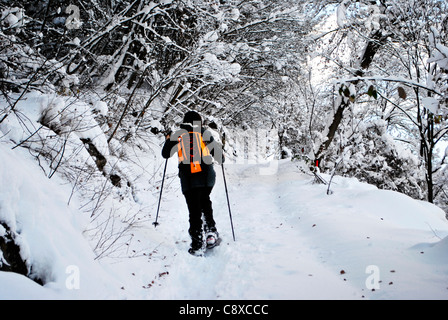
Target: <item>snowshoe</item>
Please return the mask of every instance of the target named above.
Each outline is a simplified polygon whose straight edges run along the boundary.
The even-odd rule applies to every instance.
[[[215,235],[210,235],[207,239],[205,247],[208,250],[220,245],[221,241],[221,239],[218,234],[218,233],[213,234]]]
[[[220,244],[221,240],[221,238],[219,238],[219,236],[218,232],[208,232],[206,236],[206,249],[210,249]]]
[[[188,251],[191,255],[199,257],[204,255],[204,250],[205,252],[204,248],[194,249],[195,248],[190,248]]]

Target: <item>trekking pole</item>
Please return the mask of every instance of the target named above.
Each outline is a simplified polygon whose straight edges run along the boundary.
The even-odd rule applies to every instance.
[[[229,212],[229,214],[231,226],[233,238],[234,242],[235,240],[236,242],[235,237],[233,224],[232,217],[230,203],[228,193],[226,180],[225,175],[224,164],[222,160],[221,166],[223,175],[223,178],[225,190],[227,201]],[[225,138],[225,133],[223,133],[222,140],[223,144],[222,145],[222,152],[224,152]]]
[[[165,164],[163,174],[161,188],[158,203],[156,218],[155,222],[153,222],[153,224],[155,227],[156,228],[159,223],[157,222],[158,218],[159,211],[161,200],[163,188],[165,177],[166,170],[168,161],[169,158],[167,158],[165,162]]]

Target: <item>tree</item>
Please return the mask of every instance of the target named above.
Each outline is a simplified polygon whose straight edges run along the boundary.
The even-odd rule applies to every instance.
[[[347,10],[346,5],[347,1],[343,1],[339,6],[337,10],[337,20],[339,28],[343,32],[345,37],[347,32],[353,32],[359,34],[363,34],[366,29],[368,31],[363,50],[359,55],[359,59],[355,60],[349,59],[349,66],[344,69],[349,72],[349,76],[356,77],[362,77],[370,67],[375,56],[384,44],[387,38],[387,34],[380,29],[380,22],[386,9],[384,2],[379,5],[369,5],[361,1],[355,7],[350,22],[345,22]],[[359,90],[362,85],[358,80],[353,80],[350,85],[342,84],[337,88],[338,92],[338,98],[333,117],[327,131],[326,137],[319,144],[316,149],[314,157],[320,163],[333,140],[345,113],[344,112],[355,99],[354,93]],[[372,25],[370,21],[367,24],[363,15],[367,5],[375,16],[376,23]],[[357,58],[357,53],[352,56]]]
[[[329,57],[344,70],[336,84],[336,102],[333,115],[325,133],[325,137],[317,145],[315,159],[330,159],[338,154],[338,148],[343,147],[344,143],[335,148],[330,148],[335,139],[341,140],[343,136],[348,137],[356,133],[359,124],[366,121],[356,120],[356,113],[361,114],[367,122],[375,118],[386,120],[387,132],[393,135],[416,154],[420,155],[425,172],[426,197],[428,201],[434,202],[434,191],[442,187],[435,185],[435,176],[443,167],[443,162],[435,163],[437,156],[435,152],[436,145],[445,138],[447,129],[444,118],[446,104],[443,85],[447,72],[434,61],[443,62],[445,49],[444,39],[441,35],[446,33],[445,2],[433,0],[423,0],[410,3],[405,1],[382,1],[378,3],[359,1],[353,2],[345,1],[338,6],[338,33],[343,32],[351,43],[364,43],[359,52],[344,60],[339,54]],[[351,110],[350,119],[345,110]],[[357,112],[363,107],[365,112]]]
[[[382,93],[382,98],[387,100],[392,106],[392,110],[397,109],[407,118],[411,128],[407,133],[408,139],[414,144],[414,150],[419,152],[425,170],[426,192],[426,197],[429,202],[435,202],[434,190],[441,187],[435,185],[435,174],[441,169],[441,165],[435,152],[436,146],[447,134],[448,126],[444,118],[447,111],[443,84],[446,75],[443,67],[439,65],[443,61],[444,43],[446,37],[439,38],[441,33],[445,34],[445,28],[446,19],[443,14],[447,9],[447,3],[438,1],[422,0],[412,4],[406,2],[398,4],[389,3],[386,14],[390,17],[384,25],[390,35],[390,39],[385,47],[386,54],[395,64],[392,70],[397,73],[393,75],[382,73],[383,80],[391,81],[395,86],[394,96],[385,97]],[[414,142],[409,138],[415,137]]]

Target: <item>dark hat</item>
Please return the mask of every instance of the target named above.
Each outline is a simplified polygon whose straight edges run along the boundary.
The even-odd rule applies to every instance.
[[[195,121],[196,122],[201,122],[202,125],[202,119],[198,112],[192,111],[187,111],[184,116],[183,123],[189,123],[193,125]]]

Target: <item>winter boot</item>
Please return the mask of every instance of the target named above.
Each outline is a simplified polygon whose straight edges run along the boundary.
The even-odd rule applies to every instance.
[[[203,240],[202,233],[196,235],[191,237],[192,239],[191,246],[188,251],[189,253],[193,255],[198,256],[202,255],[202,254],[204,250],[203,245],[204,245]]]

